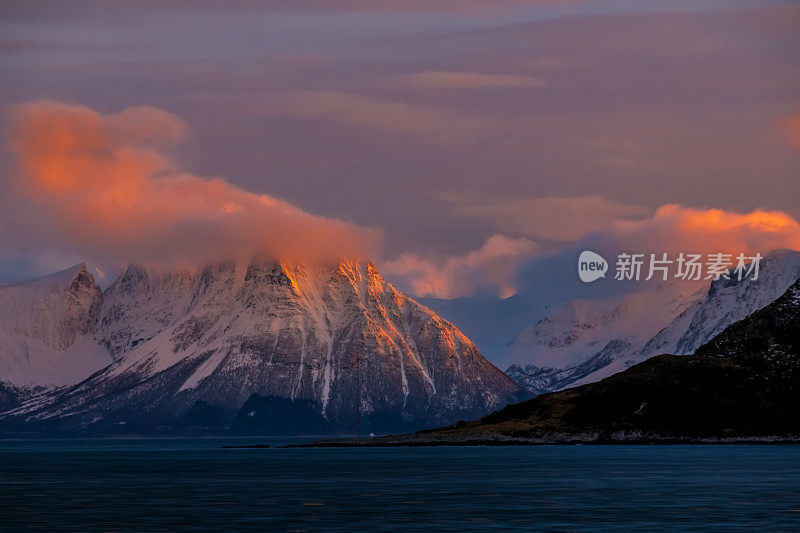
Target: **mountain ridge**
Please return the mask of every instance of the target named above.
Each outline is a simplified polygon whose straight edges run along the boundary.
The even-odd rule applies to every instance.
[[[548,392],[599,380],[661,353],[688,354],[728,326],[777,299],[800,275],[800,252],[791,250],[774,250],[765,256],[758,281],[720,278],[697,290],[692,286],[681,287],[684,282],[673,282],[671,286],[600,300],[583,301],[589,312],[608,319],[608,326],[601,321],[584,320],[569,314],[569,308],[582,301],[571,301],[553,311],[517,336],[519,358],[523,358],[526,349],[532,354],[533,362],[510,365],[506,372],[533,393]],[[566,341],[553,348],[553,343],[562,338]],[[523,334],[534,340],[525,343]],[[574,361],[563,360],[568,354]]]
[[[28,399],[4,416],[6,423],[57,431],[153,430],[160,427],[177,427],[193,416],[197,425],[223,432],[236,419],[242,406],[254,397],[288,399],[300,408],[309,401],[334,432],[351,429],[359,412],[365,428],[411,428],[437,425],[445,421],[484,414],[520,397],[521,388],[485,359],[471,341],[454,326],[387,283],[371,262],[343,261],[336,265],[303,265],[259,258],[248,263],[227,262],[210,265],[196,271],[161,272],[132,264],[104,291],[91,339],[105,348],[114,361],[79,383]]]

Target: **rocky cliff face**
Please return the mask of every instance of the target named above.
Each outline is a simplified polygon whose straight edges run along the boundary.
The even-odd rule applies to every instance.
[[[298,416],[317,416],[311,425],[321,430],[346,431],[356,427],[384,431],[430,426],[487,414],[517,398],[521,388],[482,357],[477,349],[459,330],[387,283],[369,262],[346,262],[333,266],[307,266],[268,261],[255,261],[248,264],[217,264],[195,272],[160,273],[133,266],[104,293],[92,335],[97,344],[105,347],[116,360],[81,383],[29,401],[8,415],[5,420],[23,420],[53,429],[85,429],[102,431],[122,427],[138,431],[192,424],[222,430],[243,417],[263,421],[260,431],[269,431],[270,420],[259,412],[259,399],[285,399],[297,408]],[[240,412],[247,402],[248,413]]]

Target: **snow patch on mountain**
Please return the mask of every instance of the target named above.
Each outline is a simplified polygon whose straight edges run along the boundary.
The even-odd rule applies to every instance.
[[[689,354],[727,327],[772,302],[787,290],[800,276],[800,251],[776,250],[767,255],[761,262],[760,274],[757,280],[729,278],[695,284],[679,281],[659,285],[649,290],[602,300],[577,300],[566,303],[520,333],[510,344],[510,354],[519,362],[510,366],[506,373],[535,394],[597,381],[623,370],[634,364],[663,353]]]

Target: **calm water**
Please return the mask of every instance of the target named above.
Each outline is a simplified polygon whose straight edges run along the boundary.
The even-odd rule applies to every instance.
[[[494,530],[648,530],[749,529],[800,530],[800,446],[582,446],[350,449],[220,449],[220,445],[265,442],[260,439],[195,439],[191,440],[146,440],[0,441],[0,531],[56,529],[63,531],[124,530],[164,531],[205,529],[278,531]]]

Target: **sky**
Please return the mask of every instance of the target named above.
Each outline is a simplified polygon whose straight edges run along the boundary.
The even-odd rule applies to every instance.
[[[488,292],[504,298],[517,292],[531,262],[591,241],[668,250],[724,248],[747,251],[800,245],[800,4],[783,1],[607,1],[555,0],[326,2],[308,0],[289,2],[171,2],[140,2],[123,6],[99,2],[4,2],[0,8],[0,104],[4,124],[0,165],[0,283],[42,274],[84,259],[112,269],[129,260],[169,265],[217,259],[216,254],[246,255],[258,251],[308,260],[339,254],[370,257],[388,278],[413,295],[448,299]]]

